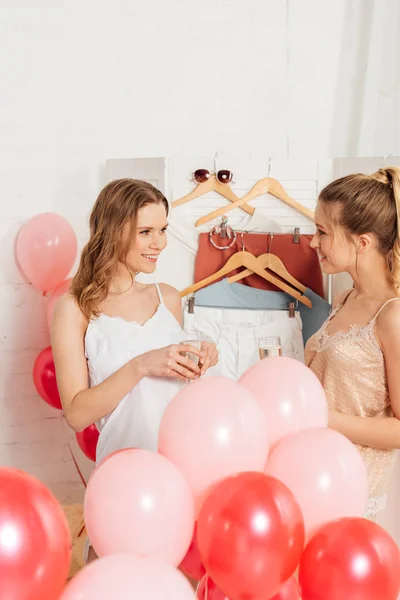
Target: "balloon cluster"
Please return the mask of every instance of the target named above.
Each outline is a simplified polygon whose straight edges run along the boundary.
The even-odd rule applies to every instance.
[[[55,305],[58,299],[67,292],[70,286],[71,279],[67,277],[75,261],[77,253],[77,239],[72,227],[62,216],[52,213],[44,213],[35,216],[25,223],[19,232],[16,243],[16,256],[17,262],[25,278],[37,289],[47,296],[47,323],[50,331]],[[40,352],[35,361],[33,369],[33,379],[37,392],[44,401],[54,408],[61,410],[61,402],[57,386],[54,362],[51,345]],[[76,435],[79,447],[90,460],[95,461],[97,441],[99,434],[94,424]]]
[[[238,382],[216,377],[205,378],[185,387],[168,405],[160,425],[158,453],[132,448],[118,451],[104,459],[93,472],[87,487],[84,506],[87,531],[99,559],[82,570],[66,588],[60,600],[106,600],[110,598],[148,600],[269,600],[334,600],[352,598],[396,600],[400,585],[400,553],[394,541],[380,526],[364,519],[367,499],[367,472],[357,448],[344,436],[327,428],[328,414],[326,397],[315,375],[302,364],[292,359],[279,357],[262,360],[249,370]],[[180,571],[199,582],[196,595]]]

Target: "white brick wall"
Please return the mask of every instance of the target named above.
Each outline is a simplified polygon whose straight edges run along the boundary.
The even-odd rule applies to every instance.
[[[138,156],[212,156],[216,150],[237,155],[310,157],[347,154],[352,145],[340,124],[353,121],[355,90],[360,81],[353,76],[360,65],[357,40],[350,32],[359,34],[363,4],[355,0],[349,17],[347,0],[169,0],[72,0],[24,2],[20,0],[2,0],[0,26],[0,242],[0,463],[22,467],[49,483],[63,502],[79,500],[83,490],[70,458],[58,412],[46,406],[37,396],[30,376],[36,354],[49,343],[44,307],[45,299],[25,283],[16,268],[13,257],[15,237],[20,225],[36,213],[52,210],[66,217],[74,227],[81,245],[85,239],[87,214],[105,179],[105,159]],[[374,154],[400,151],[398,138],[377,119],[368,119],[363,135],[368,152],[379,128],[379,145]],[[395,122],[399,72],[392,68],[385,79],[385,122]],[[372,72],[367,79],[370,94],[378,93],[379,79]],[[380,8],[391,6],[396,0],[379,0]]]

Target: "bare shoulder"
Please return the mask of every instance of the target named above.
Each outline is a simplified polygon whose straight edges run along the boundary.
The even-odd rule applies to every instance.
[[[70,293],[66,293],[58,299],[55,305],[55,309],[54,310],[55,314],[61,314],[64,316],[71,315],[80,316],[84,318],[82,313],[74,297]]]
[[[400,357],[400,299],[395,300],[390,302],[382,309],[377,318],[376,323],[376,334],[380,345],[384,353],[386,360],[394,360],[398,361]]]
[[[333,308],[337,308],[347,297],[352,291],[353,287],[342,292],[336,296],[333,302]]]
[[[160,283],[162,284],[159,284],[160,289],[165,302],[167,303],[168,301],[173,302],[177,302],[177,301],[181,302],[181,299],[180,292],[175,288],[174,287],[164,283]]]
[[[182,321],[182,299],[179,291],[175,288],[167,284],[159,284],[162,296],[163,296],[164,302],[167,307],[172,313],[176,318],[181,325]]]
[[[75,299],[71,294],[67,293],[59,298],[55,306],[53,320],[53,326],[69,326],[74,325],[84,330],[87,326],[87,322]]]
[[[381,335],[394,335],[392,334],[398,335],[400,328],[400,298],[396,298],[386,304],[382,309],[377,319],[377,326]]]

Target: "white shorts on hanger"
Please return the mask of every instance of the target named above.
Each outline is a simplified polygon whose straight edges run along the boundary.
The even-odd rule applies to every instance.
[[[219,363],[206,373],[210,376],[222,376],[236,380],[240,378],[247,369],[259,360],[259,350],[258,341],[259,337],[280,336],[283,356],[292,357],[304,363],[304,350],[302,334],[302,323],[300,315],[296,310],[294,317],[290,317],[288,311],[280,310],[267,310],[223,309],[204,307],[194,307],[194,313],[189,313],[187,306],[184,310],[184,329],[187,334],[200,335],[217,343],[219,354]]]

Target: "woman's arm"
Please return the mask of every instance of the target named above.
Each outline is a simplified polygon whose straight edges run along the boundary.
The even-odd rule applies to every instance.
[[[330,412],[329,423],[330,427],[342,433],[355,443],[372,447],[387,449],[400,449],[400,322],[400,300],[391,303],[383,310],[377,321],[376,332],[384,354],[390,401],[394,416],[378,418],[370,417],[350,416],[334,412]]]
[[[194,379],[199,370],[193,361],[182,356],[181,352],[186,351],[197,353],[195,348],[175,345],[148,352],[133,359],[100,384],[90,388],[87,365],[84,348],[84,340],[87,324],[75,301],[69,294],[59,299],[54,313],[52,329],[52,348],[56,370],[57,382],[64,414],[70,426],[76,431],[80,431],[94,422],[108,415],[144,376],[172,377],[184,380]]]
[[[74,430],[79,431],[113,411],[122,399],[140,380],[144,375],[143,371],[137,362],[131,361],[99,385],[89,389],[89,382],[87,364],[84,349],[84,340],[87,324],[81,312],[72,297],[68,295],[60,299],[55,307],[52,329],[52,348],[56,370],[57,382],[64,414],[69,424]]]
[[[395,417],[366,417],[347,415],[333,411],[330,411],[329,417],[328,427],[341,433],[350,439],[353,443],[361,445],[384,449],[400,449],[400,420]]]

